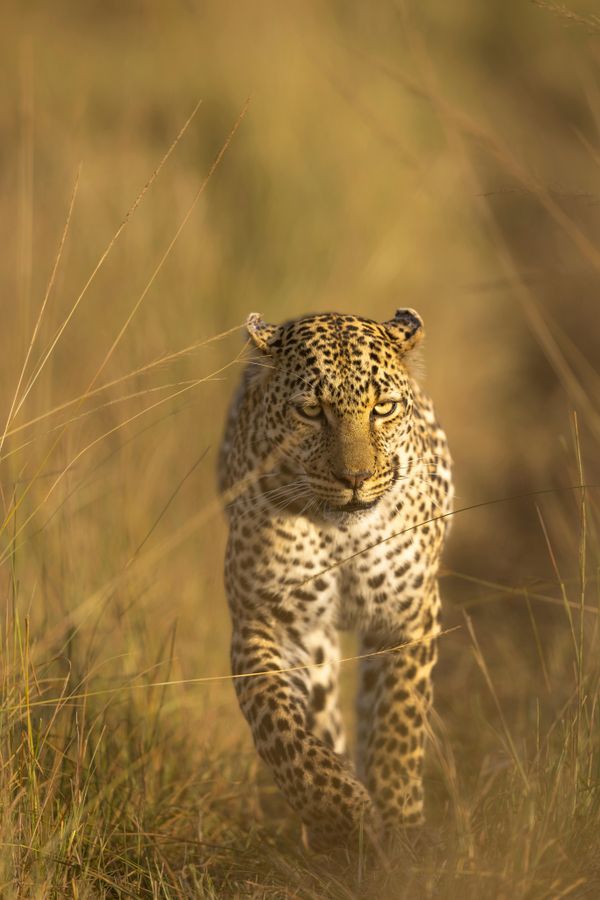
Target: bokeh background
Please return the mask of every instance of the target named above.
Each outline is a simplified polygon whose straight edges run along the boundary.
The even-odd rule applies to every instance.
[[[424,378],[452,443],[459,508],[492,503],[457,514],[444,565],[448,625],[460,624],[467,604],[489,653],[500,696],[526,732],[528,697],[515,697],[515,678],[540,685],[545,677],[536,647],[539,634],[549,647],[546,668],[567,666],[559,578],[568,586],[580,572],[581,493],[568,486],[599,483],[600,314],[600,20],[593,0],[559,4],[518,0],[289,4],[142,0],[27,3],[4,0],[0,41],[0,298],[0,408],[3,422],[13,408],[0,462],[5,521],[2,549],[5,593],[31,619],[38,657],[87,687],[166,677],[186,679],[226,672],[229,627],[220,575],[226,530],[215,497],[214,466],[225,411],[239,374],[243,320],[254,309],[275,322],[311,311],[338,310],[385,320],[400,306],[414,306],[425,318]],[[231,748],[254,758],[229,685],[182,686],[164,701],[179,721],[180,741],[209,742],[217,758]],[[472,709],[455,698],[478,677],[464,627],[447,638],[440,668],[439,704],[461,749]],[[132,215],[131,206],[200,100],[201,106]],[[216,767],[225,814],[240,815],[225,766]],[[181,232],[177,232],[237,119],[245,115]],[[72,213],[43,316],[36,327],[77,181]],[[39,362],[43,364],[21,405],[20,401]],[[27,371],[13,401],[28,352]]]

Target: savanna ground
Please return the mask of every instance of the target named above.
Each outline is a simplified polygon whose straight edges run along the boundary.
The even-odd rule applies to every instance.
[[[600,307],[600,20],[594,3],[511,0],[304,4],[137,0],[28,3],[6,0],[1,26],[0,183],[0,414],[2,656],[0,672],[0,893],[2,897],[528,898],[600,897],[600,591],[599,587]],[[299,827],[259,765],[227,679],[229,626],[220,575],[225,533],[214,489],[215,454],[226,404],[241,369],[241,322],[254,309],[273,320],[327,308],[386,319],[397,306],[415,306],[427,321],[426,380],[448,432],[455,460],[459,499],[442,582],[446,612],[427,780],[429,821],[420,838],[377,865],[306,855],[299,841]],[[350,717],[353,667],[342,666]]]

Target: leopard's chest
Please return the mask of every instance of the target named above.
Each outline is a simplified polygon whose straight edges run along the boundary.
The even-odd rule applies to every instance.
[[[350,532],[346,547],[338,548],[338,558],[344,560],[338,568],[337,626],[341,629],[365,628],[373,624],[398,623],[403,617],[403,607],[409,609],[407,600],[414,588],[422,585],[428,576],[429,560],[423,546],[423,536],[414,528],[405,529],[402,524],[403,519],[383,514],[369,523],[358,523]]]

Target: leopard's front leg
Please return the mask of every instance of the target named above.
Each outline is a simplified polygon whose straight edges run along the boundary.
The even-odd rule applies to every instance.
[[[333,750],[330,739],[323,735],[323,724],[313,712],[314,685],[308,670],[297,667],[313,662],[301,640],[291,641],[286,623],[264,613],[258,618],[235,622],[232,645],[232,661],[235,687],[241,709],[251,728],[255,744],[260,755],[270,768],[277,784],[294,810],[300,815],[307,829],[313,847],[327,847],[357,842],[361,828],[376,841],[380,829],[379,816],[367,790],[356,777],[348,761]],[[328,635],[312,631],[311,644],[327,646]]]
[[[391,629],[367,631],[363,636],[361,653],[365,654],[385,652],[364,660],[361,665],[358,702],[358,769],[382,816],[386,829],[392,831],[397,827],[417,825],[423,822],[423,795],[422,772],[429,711],[432,703],[431,673],[437,657],[436,636],[439,631],[437,585],[432,585],[430,594],[423,601],[423,609],[418,624]],[[393,649],[403,645],[403,649]]]

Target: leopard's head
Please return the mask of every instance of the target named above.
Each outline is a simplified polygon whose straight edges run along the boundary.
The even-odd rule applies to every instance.
[[[324,314],[305,317],[279,325],[266,324],[258,314],[248,316],[247,330],[258,351],[254,360],[254,376],[259,404],[261,431],[274,451],[279,450],[283,466],[296,476],[315,510],[325,513],[352,513],[371,508],[402,475],[402,459],[413,425],[413,389],[408,367],[409,356],[423,337],[423,322],[412,309],[400,309],[390,321],[380,323],[351,315]]]

